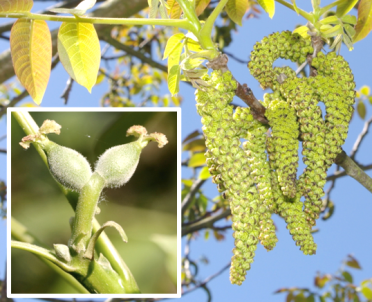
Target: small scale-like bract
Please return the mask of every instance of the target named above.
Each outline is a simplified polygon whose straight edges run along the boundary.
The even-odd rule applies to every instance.
[[[50,171],[53,177],[61,184],[65,187],[76,191],[80,191],[84,185],[88,182],[92,174],[91,166],[85,157],[78,152],[72,149],[65,147],[59,145],[50,141],[43,147],[46,152]]]

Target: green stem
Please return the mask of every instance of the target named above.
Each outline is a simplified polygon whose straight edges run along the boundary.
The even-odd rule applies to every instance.
[[[18,241],[37,245],[43,247],[45,245],[35,238],[35,236],[29,233],[26,227],[12,217],[11,220],[11,234],[12,238]],[[52,263],[41,256],[37,255],[40,260],[42,261],[59,275],[64,279],[73,287],[80,293],[84,293],[85,294],[90,292],[77,280],[70,274],[61,269],[60,267]]]
[[[328,5],[320,9],[320,15],[322,15],[328,11],[335,6],[336,6],[346,1],[344,0],[339,0],[335,1]]]
[[[198,38],[203,48],[210,50],[214,50],[215,46],[212,40],[211,41],[211,36],[215,21],[222,11],[228,1],[229,0],[221,0],[212,12],[205,22],[201,30],[200,30]]]
[[[14,248],[22,249],[35,254],[48,260],[55,264],[64,270],[64,271],[71,272],[75,270],[74,268],[62,262],[50,251],[44,248],[31,244],[12,240],[11,243],[11,247]]]
[[[35,134],[39,133],[38,132],[39,127],[28,112],[24,111],[13,111],[12,113],[15,118],[20,126],[21,126],[26,135]],[[47,166],[48,168],[48,164],[46,155],[42,148],[38,145],[40,144],[33,143],[34,146],[42,159]]]
[[[70,22],[75,23],[79,22],[84,23],[99,24],[122,25],[150,25],[154,26],[156,25],[174,27],[181,28],[193,32],[196,36],[198,31],[198,27],[196,27],[194,22],[187,19],[159,19],[137,18],[105,18],[85,17],[65,16],[61,16],[42,14],[38,14],[27,12],[25,13],[0,13],[0,18],[27,18],[35,20],[55,21],[60,22]]]
[[[105,184],[105,180],[97,173],[93,173],[93,174],[87,184],[85,184],[80,193],[75,213],[76,213],[74,221],[73,226],[71,237],[68,245],[74,249],[78,254],[81,251],[85,251],[86,248],[92,233],[92,228],[93,220],[96,210],[98,201]]]
[[[194,32],[194,34],[199,32],[201,27],[200,21],[199,20],[196,14],[194,6],[189,0],[176,0],[182,9],[183,12],[186,18],[189,22],[194,28],[193,34]]]
[[[299,14],[307,20],[311,22],[313,22],[313,19],[312,14],[308,13],[303,10],[299,8],[298,9]],[[284,0],[274,0],[277,2],[289,8],[294,11],[296,11],[293,5]]]

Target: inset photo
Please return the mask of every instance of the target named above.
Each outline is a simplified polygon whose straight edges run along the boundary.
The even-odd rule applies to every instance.
[[[181,296],[180,257],[181,253],[180,208],[180,169],[181,163],[180,148],[180,108],[126,108],[121,111],[106,110],[101,108],[62,110],[53,108],[17,108],[8,110],[8,225],[8,297],[26,298],[83,297],[89,294],[99,297],[148,298],[176,298]]]

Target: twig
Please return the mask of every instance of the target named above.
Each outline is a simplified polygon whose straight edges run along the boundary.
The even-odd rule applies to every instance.
[[[188,293],[192,292],[197,289],[204,286],[213,279],[220,275],[221,274],[230,267],[230,262],[224,266],[221,270],[210,276],[205,279],[205,280],[198,284],[194,287],[189,290],[183,292],[182,295],[188,294]]]
[[[69,98],[70,93],[72,89],[72,84],[73,86],[74,81],[70,76],[66,83],[66,86],[60,97],[64,99],[64,104],[67,105]]]
[[[350,154],[350,158],[354,160],[355,157],[360,145],[367,134],[368,134],[369,130],[369,126],[371,125],[372,121],[372,117],[367,121],[365,123],[362,132],[360,133],[355,142],[351,152]]]
[[[13,107],[18,103],[24,99],[25,97],[29,95],[29,93],[25,90],[23,90],[22,93],[16,96],[5,106],[1,109],[0,113],[0,117],[1,117],[7,112],[7,108],[12,107]]]
[[[214,223],[218,221],[231,215],[231,211],[230,208],[229,208],[217,215],[208,217],[193,224],[187,226],[183,226],[182,229],[182,236],[184,236],[190,233],[193,233],[199,230],[206,228],[212,228]]]
[[[199,179],[195,181],[191,187],[189,192],[184,198],[182,202],[182,214],[183,216],[185,212],[192,201],[195,195],[205,181],[206,180]]]
[[[165,72],[169,71],[168,70],[167,66],[161,64],[148,57],[141,53],[111,37],[110,35],[102,34],[104,35],[100,35],[100,39],[110,44],[117,49],[124,51],[128,54],[132,56],[137,58],[143,62],[151,66],[152,67],[159,69]]]
[[[307,60],[301,64],[297,69],[295,72],[296,72],[296,76],[297,75],[307,66],[308,62]]]
[[[326,180],[328,181],[332,181],[333,179],[337,179],[349,175],[345,172],[347,171],[341,171],[338,173],[334,173],[334,174],[327,177]],[[359,168],[364,171],[371,170],[372,168],[372,164],[368,164],[370,165],[358,165]]]
[[[0,148],[0,153],[7,153],[7,150],[5,149]]]
[[[225,51],[223,51],[225,55],[226,54],[227,55],[236,61],[243,64],[248,64],[249,61],[247,60],[243,60],[237,57],[233,54]]]
[[[335,162],[336,164],[341,166],[345,171],[348,175],[352,177],[365,187],[366,189],[372,193],[372,178],[367,175],[364,171],[364,170],[359,167],[345,152],[346,151],[343,151],[336,157]]]

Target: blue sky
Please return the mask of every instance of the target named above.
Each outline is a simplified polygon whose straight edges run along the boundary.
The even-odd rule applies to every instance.
[[[316,225],[321,231],[313,235],[318,246],[316,256],[304,256],[298,249],[289,235],[282,220],[275,219],[279,241],[275,249],[267,253],[260,245],[257,250],[255,261],[242,286],[230,285],[228,270],[212,281],[209,287],[212,293],[213,301],[222,301],[240,299],[255,301],[284,301],[284,295],[273,295],[274,291],[282,287],[312,287],[316,272],[331,273],[336,272],[347,255],[352,254],[358,259],[363,269],[359,271],[352,271],[356,283],[372,277],[372,265],[371,256],[372,242],[369,238],[372,227],[372,220],[370,216],[372,206],[370,193],[354,180],[347,177],[338,180],[332,196],[336,209],[332,218],[325,222],[319,221]],[[227,51],[246,61],[254,44],[265,36],[275,31],[292,30],[296,25],[305,23],[303,18],[276,3],[277,9],[274,19],[269,19],[266,14],[262,14],[259,19],[251,19],[244,22],[243,27],[233,34],[233,42]],[[201,281],[218,271],[230,261],[233,245],[232,231],[227,231],[225,241],[217,242],[212,238],[204,241],[204,232],[200,232],[199,237],[191,243],[191,258],[198,261],[204,257],[208,258],[208,264],[200,263],[198,276]],[[370,51],[372,47],[372,35],[356,44],[354,51],[350,52],[343,46],[341,53],[349,63],[354,73],[357,89],[364,85],[372,86]],[[201,127],[200,118],[195,111],[194,90],[191,86],[181,84],[182,106],[182,137]],[[63,107],[63,103],[59,96],[63,91],[68,76],[60,64],[52,73],[50,82],[42,104],[46,107]],[[69,106],[78,107],[99,107],[99,99],[106,90],[105,83],[93,89],[90,95],[86,89],[75,84],[69,102]],[[248,84],[258,98],[262,99],[263,92],[244,64],[238,63],[231,59],[228,66],[238,81]],[[344,148],[346,152],[350,151],[358,134],[362,130],[364,122],[358,117],[354,116]],[[371,164],[371,158],[368,151],[372,136],[368,136],[362,145],[356,159],[363,164]],[[0,253],[0,276],[4,276],[5,252],[5,221],[1,221],[0,229],[1,248]],[[201,289],[180,298],[184,301],[204,301],[207,295]],[[212,198],[218,194],[214,184],[208,183],[204,186],[205,194]],[[4,117],[0,122],[0,136],[5,134],[6,120]],[[1,167],[5,167],[6,159],[4,155],[0,154]],[[0,179],[6,179],[5,169],[0,169]],[[372,113],[372,106],[368,106],[367,119]],[[310,6],[302,7],[302,1],[298,1],[300,7],[310,11]],[[7,43],[1,42],[1,49],[6,49]],[[5,142],[1,141],[0,147],[5,147]],[[189,177],[188,172],[184,170],[184,176]],[[331,1],[323,1],[323,6]],[[334,171],[334,165],[329,172]],[[367,172],[372,177],[372,171]],[[224,221],[220,225],[227,225]],[[239,100],[233,101],[240,104]],[[24,101],[30,102],[29,98]]]

